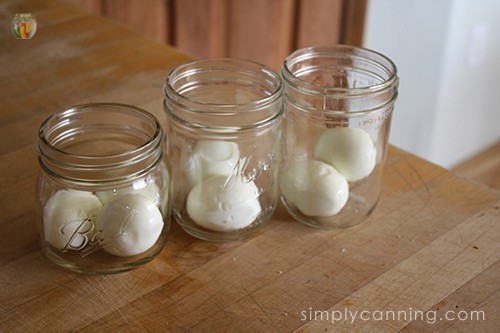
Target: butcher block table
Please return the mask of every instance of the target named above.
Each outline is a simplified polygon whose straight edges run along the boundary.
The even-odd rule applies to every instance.
[[[139,106],[156,115],[164,125],[166,119],[161,107],[163,82],[172,67],[190,61],[189,57],[167,46],[156,43],[123,27],[58,0],[36,1],[7,0],[0,3],[0,130],[0,332],[382,332],[500,332],[500,193],[464,179],[407,152],[391,147],[387,158],[382,193],[378,207],[364,224],[348,229],[328,231],[310,228],[293,221],[280,204],[269,225],[253,238],[229,243],[213,243],[194,239],[173,223],[167,244],[158,258],[134,271],[112,275],[83,275],[64,270],[48,261],[39,249],[34,212],[36,178],[39,170],[35,145],[39,125],[48,116],[77,104],[92,102],[118,102]],[[10,30],[10,22],[16,13],[36,14],[39,29],[31,40],[17,40]]]

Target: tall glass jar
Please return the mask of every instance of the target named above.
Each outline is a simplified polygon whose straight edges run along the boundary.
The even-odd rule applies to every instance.
[[[269,220],[276,206],[278,195],[278,171],[282,110],[281,92],[282,86],[278,75],[265,66],[249,61],[225,58],[200,60],[179,66],[170,73],[164,86],[164,109],[168,117],[168,154],[170,158],[172,174],[172,208],[174,218],[185,231],[198,238],[213,241],[224,241],[240,239],[251,235]]]
[[[398,78],[395,64],[382,54],[366,49],[341,45],[323,45],[299,49],[286,58],[281,73],[285,85],[284,96],[285,113],[284,120],[284,156],[280,184],[283,202],[290,214],[297,220],[310,226],[328,228],[348,227],[360,223],[373,211],[380,196],[383,164],[385,160],[392,113],[397,96]]]
[[[99,103],[77,106],[48,118],[40,127],[37,145],[41,169],[36,200],[36,213],[42,251],[51,261],[70,270],[87,273],[113,273],[132,269],[151,260],[158,255],[165,243],[170,224],[169,193],[169,176],[164,160],[164,134],[157,119],[145,111],[128,105]]]

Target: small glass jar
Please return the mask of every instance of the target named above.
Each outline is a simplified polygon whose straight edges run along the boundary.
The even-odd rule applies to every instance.
[[[282,110],[281,92],[282,85],[278,75],[265,66],[249,61],[223,58],[200,60],[179,66],[170,73],[164,86],[164,109],[168,117],[168,152],[172,174],[172,204],[173,216],[181,227],[190,234],[201,239],[213,241],[228,241],[247,237],[263,226],[270,218],[276,206],[278,197],[278,171]]]
[[[388,58],[372,50],[342,45],[323,45],[299,49],[286,58],[281,73],[284,83],[284,103],[285,107],[284,126],[283,161],[280,184],[282,200],[288,211],[296,220],[313,227],[333,228],[346,227],[359,224],[373,211],[380,196],[383,165],[385,160],[392,113],[397,96],[398,78],[395,64]]]
[[[53,262],[72,271],[87,273],[113,273],[133,269],[151,260],[159,254],[165,243],[170,224],[169,191],[169,175],[163,158],[165,142],[162,128],[154,116],[136,107],[118,104],[97,103],[77,106],[48,118],[40,127],[37,145],[41,169],[36,200],[36,213],[42,251]]]

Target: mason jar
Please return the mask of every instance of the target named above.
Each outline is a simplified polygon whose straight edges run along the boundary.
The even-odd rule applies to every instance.
[[[278,200],[278,171],[282,110],[281,92],[282,86],[279,76],[270,69],[260,64],[244,60],[222,58],[199,60],[179,66],[168,75],[164,88],[164,110],[168,117],[168,151],[172,181],[172,209],[175,220],[188,233],[198,238],[213,241],[228,241],[248,237],[266,224],[274,211]]]
[[[397,96],[398,78],[395,64],[386,56],[368,49],[341,45],[322,45],[299,49],[285,59],[281,72],[285,87],[283,97],[285,106],[283,148],[283,159],[280,184],[282,200],[288,211],[296,220],[313,227],[336,228],[352,226],[364,221],[376,206],[381,190],[383,166],[385,161],[392,113]]]
[[[47,118],[41,125],[37,142],[41,171],[39,176],[36,203],[36,214],[42,252],[53,262],[72,271],[87,273],[113,273],[133,269],[155,258],[163,248],[170,225],[169,190],[169,176],[164,159],[164,134],[158,121],[154,116],[136,107],[118,104],[97,103],[77,106]]]

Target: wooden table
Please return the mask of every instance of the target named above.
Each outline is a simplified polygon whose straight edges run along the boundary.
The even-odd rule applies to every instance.
[[[10,0],[0,3],[1,22],[9,22],[16,12],[29,12],[37,15],[38,31],[32,40],[16,40],[5,23],[0,31],[0,299],[0,332],[145,332],[423,332],[499,332],[500,325],[500,193],[470,182],[402,150],[391,147],[384,176],[383,192],[379,205],[367,222],[358,227],[336,231],[315,230],[294,222],[280,206],[271,223],[258,236],[245,241],[220,244],[193,239],[174,224],[166,248],[156,260],[134,271],[110,276],[88,276],[65,271],[46,260],[39,248],[34,216],[35,185],[38,169],[35,142],[39,125],[49,115],[84,102],[112,101],[137,105],[165,120],[161,106],[163,81],[170,69],[191,59],[173,49],[153,42],[122,27],[57,0],[37,1]]]

